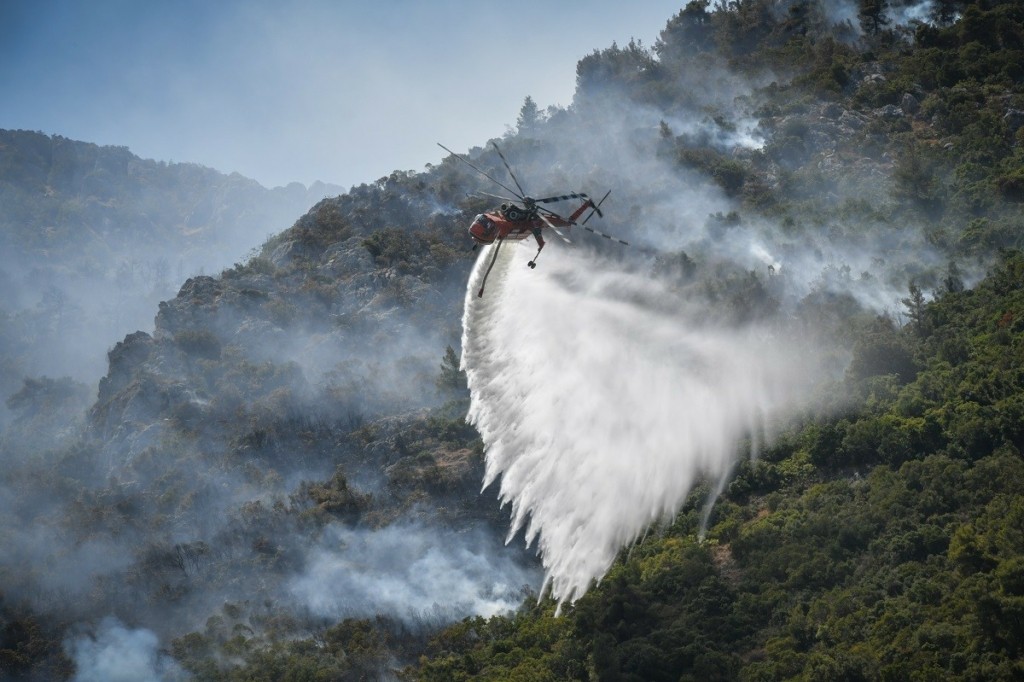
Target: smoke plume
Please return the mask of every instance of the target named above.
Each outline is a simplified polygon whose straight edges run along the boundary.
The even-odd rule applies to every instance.
[[[307,572],[291,581],[289,591],[315,615],[338,620],[348,617],[372,617],[381,613],[392,614],[411,622],[424,619],[440,622],[449,622],[471,615],[490,615],[513,610],[520,603],[525,586],[537,584],[536,572],[496,555],[502,551],[485,532],[474,532],[467,536],[434,527],[428,528],[414,523],[392,526],[373,531],[335,526],[327,530],[320,545],[312,551]]]
[[[182,681],[189,678],[170,656],[159,650],[157,636],[149,630],[127,628],[115,619],[109,618],[103,621],[96,633],[81,635],[65,643],[65,648],[76,664],[75,682],[163,682]]]

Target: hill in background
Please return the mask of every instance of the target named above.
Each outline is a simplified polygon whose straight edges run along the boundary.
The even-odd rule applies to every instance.
[[[322,197],[339,194],[342,188],[316,183],[308,188],[298,183],[269,190],[237,174],[228,175],[194,164],[179,164],[140,159],[124,147],[104,147],[34,132],[3,130],[0,134],[0,279],[5,296],[0,305],[0,390],[6,397],[18,389],[23,379],[43,374],[94,383],[103,372],[105,354],[114,341],[130,331],[151,328],[156,303],[170,296],[187,276],[219,270],[243,259],[271,234],[281,230]]]

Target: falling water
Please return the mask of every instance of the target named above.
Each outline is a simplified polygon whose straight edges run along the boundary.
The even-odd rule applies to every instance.
[[[472,396],[468,419],[478,427],[486,445],[485,487],[500,479],[500,498],[513,510],[509,538],[524,528],[528,544],[536,541],[545,570],[545,588],[560,602],[576,599],[605,574],[620,549],[635,541],[650,525],[674,517],[695,485],[705,478],[721,488],[742,452],[741,443],[794,408],[804,373],[771,331],[754,327],[728,328],[710,323],[700,309],[656,279],[605,263],[578,251],[550,249],[536,270],[525,268],[526,250],[507,246],[500,253],[481,299],[476,294],[491,255],[488,249],[479,258],[468,286],[463,321],[463,362]]]

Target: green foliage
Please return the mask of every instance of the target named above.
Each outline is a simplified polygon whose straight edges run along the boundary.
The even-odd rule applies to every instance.
[[[890,22],[886,14],[886,10],[889,4],[886,0],[861,0],[859,3],[859,17],[861,25],[864,31],[870,35],[876,35]]]
[[[305,220],[300,220],[293,229],[293,234],[303,243],[315,248],[322,248],[330,244],[345,240],[352,235],[352,231],[343,212],[336,202],[325,200],[316,205],[307,215]]]
[[[596,50],[579,61],[576,69],[577,99],[581,102],[591,97],[610,96],[615,92],[631,92],[641,99],[648,96],[644,94],[651,86],[656,84],[661,72],[659,64],[648,49],[633,38],[624,49],[615,44],[604,50]]]
[[[690,148],[680,150],[678,154],[679,162],[684,165],[701,170],[711,177],[728,195],[734,197],[739,195],[742,190],[749,171],[748,167],[741,162],[727,157],[708,148]]]
[[[19,680],[69,679],[75,667],[62,649],[59,633],[52,624],[25,606],[6,603],[0,609],[0,675],[5,679]]]
[[[203,633],[196,632],[177,639],[172,644],[173,655],[196,680],[207,682],[275,682],[281,680],[300,682],[347,682],[374,678],[389,666],[388,624],[369,620],[347,619],[322,631],[315,640],[287,638],[266,642],[238,618],[241,614],[235,605],[225,604],[224,616],[211,617]],[[282,623],[285,627],[283,634],[288,634],[288,624]]]
[[[375,259],[384,264],[392,264],[406,262],[411,258],[415,250],[415,246],[405,231],[397,228],[388,228],[374,232],[365,239],[363,244]]]
[[[446,348],[445,354],[440,367],[440,374],[436,381],[439,388],[443,390],[453,390],[462,393],[468,390],[466,373],[460,369],[461,359],[453,347],[449,345]]]
[[[1024,671],[1020,613],[1024,599],[1024,468],[1020,394],[1024,394],[1024,279],[1024,254],[1010,253],[974,291],[952,285],[932,303],[910,292],[912,323],[900,329],[887,317],[865,322],[845,385],[861,402],[849,407],[846,416],[816,421],[783,436],[761,462],[744,464],[712,517],[707,541],[698,541],[696,514],[690,506],[664,532],[652,534],[622,556],[601,583],[555,619],[547,602],[509,617],[467,620],[441,634],[416,671],[420,679],[603,679],[634,680],[723,679],[1014,679]],[[948,341],[962,336],[971,350],[949,361]]]
[[[535,131],[542,119],[540,112],[534,100],[527,94],[521,109],[516,122],[517,130],[520,134],[529,134]]]

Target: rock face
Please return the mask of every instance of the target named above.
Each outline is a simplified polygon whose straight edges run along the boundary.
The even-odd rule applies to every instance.
[[[1008,131],[1012,134],[1016,134],[1019,129],[1024,126],[1024,110],[1010,108],[1003,117],[1004,122],[1006,123]]]
[[[910,93],[905,93],[901,99],[900,108],[905,112],[911,115],[916,115],[920,109],[920,103],[914,95]]]
[[[109,373],[100,381],[99,400],[108,399],[127,384],[135,367],[149,359],[154,347],[152,336],[144,332],[138,331],[125,337],[123,341],[117,343],[113,349],[108,353],[109,367]]]
[[[904,117],[904,111],[899,106],[893,105],[887,105],[874,111],[875,116],[885,119],[894,120]]]
[[[109,352],[109,373],[102,381],[90,421],[112,461],[132,461],[163,437],[185,434],[226,451],[234,429],[210,427],[215,422],[254,414],[259,419],[316,410],[349,421],[374,418],[390,412],[415,408],[436,402],[435,375],[446,345],[456,342],[461,297],[469,260],[449,260],[440,268],[432,262],[442,244],[431,246],[429,239],[393,230],[378,236],[359,225],[352,209],[368,199],[355,194],[319,203],[248,264],[225,271],[220,277],[198,276],[187,279],[174,298],[160,303],[152,335],[141,332],[129,335]],[[433,214],[440,240],[459,234],[464,218]],[[404,221],[415,225],[419,204],[406,204]],[[397,214],[401,206],[391,202],[391,211]],[[333,241],[331,235],[348,235]]]
[[[332,244],[326,248],[320,257],[320,263],[318,270],[320,274],[342,280],[370,274],[375,270],[374,259],[363,243],[363,239],[359,237],[352,237],[347,240]]]
[[[76,463],[98,487],[97,518],[113,516],[111,498],[130,512],[132,527],[146,527],[140,537],[174,538],[170,547],[133,547],[126,571],[133,577],[131,597],[149,603],[206,603],[210,594],[276,594],[298,573],[326,527],[342,527],[368,536],[390,524],[415,524],[427,534],[442,524],[498,541],[506,522],[493,495],[480,495],[484,457],[475,432],[463,423],[464,405],[464,389],[438,387],[437,380],[447,344],[457,344],[462,295],[471,260],[458,258],[454,245],[464,237],[465,215],[433,214],[419,232],[362,225],[351,196],[321,203],[248,262],[213,276],[188,277],[174,297],[159,304],[153,333],[134,332],[115,345],[88,420],[88,458]],[[422,203],[405,204],[404,225],[423,225]],[[511,548],[511,563],[523,561],[521,548]],[[389,211],[400,216],[403,206],[392,201]]]
[[[299,260],[307,259],[313,255],[312,250],[301,241],[293,239],[280,244],[273,251],[270,255],[269,259],[271,263],[278,267],[285,267]]]

